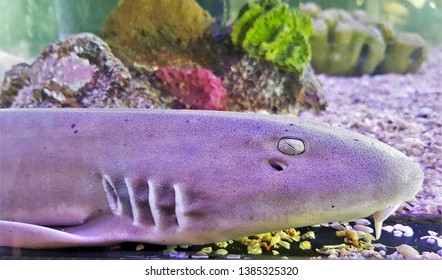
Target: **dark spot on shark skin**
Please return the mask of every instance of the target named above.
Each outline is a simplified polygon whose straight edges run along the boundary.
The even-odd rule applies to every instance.
[[[74,134],[78,133],[78,130],[76,130],[75,129]]]
[[[332,205],[331,208],[335,208],[335,205]]]
[[[286,132],[289,132],[289,130],[287,129],[283,130]]]
[[[186,120],[186,123],[189,123],[189,120]]]
[[[125,121],[127,124],[128,120],[129,119],[124,119],[124,123]]]
[[[72,129],[75,128],[76,124],[71,124],[71,127]]]

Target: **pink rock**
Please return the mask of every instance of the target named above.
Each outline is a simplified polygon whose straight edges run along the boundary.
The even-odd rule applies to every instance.
[[[227,101],[228,97],[225,89],[220,79],[211,72],[210,70],[198,68],[188,69],[182,69],[169,67],[165,67],[156,71],[156,75],[162,82],[164,87],[174,95],[179,98],[179,102],[192,109],[215,110],[227,110]]]

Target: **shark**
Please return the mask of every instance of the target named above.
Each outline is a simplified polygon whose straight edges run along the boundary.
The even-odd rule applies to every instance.
[[[375,139],[330,124],[283,115],[185,110],[87,109],[0,109],[0,246],[38,249],[89,246],[104,246],[126,242],[143,242],[155,244],[202,244],[228,240],[254,234],[333,221],[348,221],[372,215],[375,222],[376,236],[380,236],[382,223],[401,203],[414,196],[423,184],[423,172],[419,165],[397,150]]]

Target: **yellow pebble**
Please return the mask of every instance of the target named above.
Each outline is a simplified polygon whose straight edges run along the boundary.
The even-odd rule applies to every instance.
[[[278,244],[283,247],[289,250],[290,248],[290,243],[286,241],[279,241]]]
[[[299,246],[301,250],[309,250],[311,249],[311,245],[310,241],[302,241]]]
[[[212,252],[212,247],[205,247],[200,250],[202,252],[207,253],[207,254]]]
[[[261,247],[254,248],[252,247],[248,247],[248,254],[253,254],[257,255],[258,254],[262,254],[262,250]]]
[[[218,249],[215,253],[215,254],[220,255],[224,255],[228,254],[228,251],[224,249]]]
[[[304,239],[315,239],[315,233],[312,231],[308,231],[308,232],[302,235],[301,238]]]
[[[216,242],[215,245],[221,248],[225,248],[229,245],[228,242],[224,241],[222,242]]]

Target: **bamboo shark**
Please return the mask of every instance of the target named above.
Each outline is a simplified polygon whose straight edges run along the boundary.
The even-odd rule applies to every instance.
[[[226,240],[259,233],[332,221],[345,221],[373,215],[378,238],[382,223],[401,203],[416,194],[423,181],[423,173],[417,164],[392,147],[366,136],[327,124],[292,117],[246,113],[174,110],[62,109],[0,109],[0,246],[31,248],[55,248],[77,246],[98,246],[130,241],[160,244],[200,244]]]

